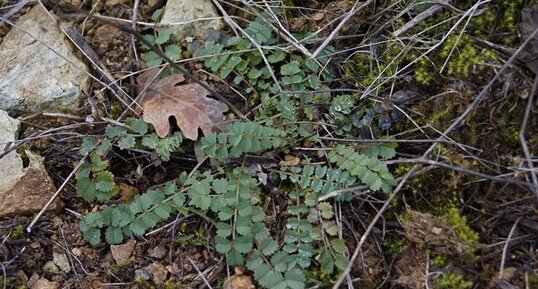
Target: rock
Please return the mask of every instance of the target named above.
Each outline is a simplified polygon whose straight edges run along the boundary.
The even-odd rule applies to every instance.
[[[112,255],[116,263],[120,263],[124,262],[129,259],[134,249],[134,247],[136,243],[136,241],[132,240],[130,240],[124,244],[118,245],[112,245],[110,246]]]
[[[45,263],[42,268],[44,272],[53,274],[57,274],[61,271],[60,270],[56,264],[52,261],[49,261]]]
[[[153,258],[160,259],[167,255],[167,250],[164,245],[159,245],[153,248],[148,251],[149,256]]]
[[[28,167],[23,168],[23,161],[14,149],[0,159],[1,166],[0,167],[0,217],[15,215],[27,215],[32,214],[40,210],[54,193],[56,189],[51,178],[48,175],[43,164],[43,159],[30,151],[25,151],[30,162]],[[19,126],[19,122],[11,117],[4,111],[0,109],[0,154],[4,153],[7,144],[15,140]],[[53,211],[61,208],[61,201],[55,200],[48,209]]]
[[[56,289],[60,288],[60,284],[57,282],[52,282],[44,278],[40,278],[29,287],[32,289]]]
[[[82,256],[82,250],[79,248],[74,248],[73,247],[72,252],[75,256],[80,257]]]
[[[137,281],[146,280],[146,281],[151,279],[152,276],[147,267],[144,268],[135,270],[135,275],[134,279]]]
[[[69,42],[44,9],[39,5],[35,5],[29,12],[19,18],[16,24],[20,29],[12,28],[0,45],[0,108],[9,112],[14,115],[45,111],[50,112],[56,112],[60,111],[69,112],[77,110],[84,97],[82,92],[89,89],[90,77],[83,71],[88,71],[87,66],[76,57]],[[37,38],[37,40],[29,36],[25,31]],[[47,44],[51,49],[47,48],[43,43]],[[63,55],[67,61],[57,54]]]
[[[247,275],[233,275],[226,279],[225,281],[222,288],[243,289],[255,289],[256,287],[253,282],[252,277]]]
[[[168,271],[164,265],[158,262],[155,262],[147,266],[147,270],[151,273],[153,281],[156,285],[161,285],[165,282],[168,275]]]
[[[71,271],[71,266],[69,261],[65,253],[63,252],[53,252],[53,262],[65,273],[67,273]]]
[[[182,40],[187,37],[199,37],[205,39],[209,30],[219,30],[223,28],[225,23],[220,19],[203,20],[193,21],[202,18],[209,18],[220,17],[211,0],[200,0],[196,1],[184,0],[168,0],[164,9],[164,13],[160,22],[161,25],[172,25],[173,33],[178,39]],[[181,24],[186,22],[186,24]]]

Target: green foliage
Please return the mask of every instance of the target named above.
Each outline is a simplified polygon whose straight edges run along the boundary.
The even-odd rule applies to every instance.
[[[487,66],[487,61],[496,59],[496,55],[493,51],[485,49],[481,51],[477,51],[475,47],[475,41],[468,35],[464,34],[462,35],[452,35],[447,39],[440,52],[441,57],[445,58],[449,57],[447,74],[453,74],[468,78],[473,70],[473,75],[483,70]]]
[[[329,160],[337,165],[342,169],[348,170],[350,174],[357,177],[373,191],[381,190],[384,192],[388,192],[392,191],[392,187],[396,185],[393,175],[388,170],[388,168],[377,159],[369,156],[360,154],[351,148],[339,144],[335,149],[330,152],[328,156]]]
[[[76,175],[76,189],[80,196],[90,203],[95,201],[102,202],[108,200],[117,194],[118,190],[113,173],[109,169],[109,162],[106,157],[110,149],[115,145],[121,150],[127,150],[132,148],[149,149],[153,149],[160,158],[164,161],[169,161],[172,152],[177,151],[183,140],[182,135],[178,132],[171,136],[161,139],[154,133],[149,133],[151,129],[143,120],[134,118],[127,118],[124,126],[107,125],[104,136],[100,139],[92,136],[83,138],[80,150],[81,154],[89,153],[89,159],[82,164]]]
[[[455,208],[450,208],[444,217],[444,221],[446,225],[450,226],[455,232],[458,237],[471,248],[471,250],[475,249],[479,243],[478,241],[479,237],[478,233],[472,230],[467,224],[467,219],[465,216],[461,216],[459,210]]]
[[[101,242],[102,232],[104,229],[106,240],[110,244],[117,244],[122,243],[125,237],[130,238],[143,235],[148,229],[152,228],[160,222],[167,219],[173,213],[178,212],[182,212],[185,201],[185,197],[183,192],[179,191],[176,184],[172,182],[167,184],[164,188],[155,190],[149,190],[143,194],[135,196],[132,202],[114,207],[108,207],[99,212],[93,212],[86,215],[82,218],[79,227],[85,240],[90,244],[95,245]]]
[[[445,273],[435,279],[434,284],[434,288],[437,289],[468,289],[473,287],[473,282],[465,280],[463,276],[459,274],[451,273]]]
[[[177,40],[173,37],[173,29],[161,28],[154,31],[154,33],[144,35],[145,39],[152,44],[157,47],[169,58],[173,61],[177,61],[182,59],[182,51],[181,47],[176,44]],[[150,68],[153,67],[158,66],[164,63],[164,59],[160,57],[157,53],[142,43],[140,46],[145,52],[141,53],[141,57],[146,67]],[[152,18],[157,18],[161,16],[157,12],[161,13],[158,9]]]
[[[278,37],[258,18],[244,29],[251,38],[264,47],[262,52],[271,66],[267,66],[258,50],[247,37],[231,37],[226,45],[208,42],[195,54],[203,60],[207,69],[234,85],[236,90],[248,96],[247,104],[258,105],[253,122],[233,122],[225,131],[204,136],[196,145],[198,157],[220,167],[208,170],[205,163],[192,172],[181,171],[179,177],[134,196],[131,200],[113,205],[105,203],[100,210],[83,215],[79,226],[85,240],[94,246],[104,240],[111,244],[118,244],[129,238],[141,236],[162,222],[177,214],[195,214],[209,222],[214,227],[210,244],[216,252],[225,256],[228,265],[244,265],[253,272],[257,283],[265,288],[302,289],[313,281],[311,272],[315,271],[326,280],[334,279],[348,264],[346,242],[338,238],[340,228],[333,209],[338,202],[353,200],[353,194],[349,193],[330,199],[328,193],[365,183],[373,190],[391,191],[395,183],[387,168],[379,159],[394,158],[395,152],[393,145],[369,146],[360,153],[348,147],[339,145],[325,157],[320,155],[291,167],[262,168],[264,177],[252,173],[252,166],[247,165],[255,154],[269,153],[276,159],[281,157],[280,153],[292,154],[299,143],[318,142],[315,122],[323,118],[332,125],[346,125],[356,105],[355,96],[313,92],[332,80],[326,66],[332,49],[324,50],[317,59],[308,59],[297,51],[277,48]],[[113,197],[118,190],[109,162],[110,149],[129,150],[133,153],[143,150],[168,162],[172,153],[184,147],[181,133],[162,139],[153,132],[153,128],[139,119],[127,119],[124,125],[108,126],[102,136],[85,138],[81,146],[81,153],[90,153],[90,160],[77,175],[77,189],[87,201],[105,201]],[[169,31],[160,30],[146,37],[165,51],[176,54],[181,52],[171,44],[174,38]],[[285,198],[278,226],[265,213],[275,198]],[[196,233],[188,232],[176,241],[181,244],[205,245]],[[159,65],[163,62],[149,50],[142,55],[147,66]],[[262,184],[265,178],[277,185],[276,194],[268,194]],[[271,70],[281,86],[282,91],[272,77]],[[324,165],[329,160],[334,166]],[[306,118],[310,122],[297,122]]]
[[[315,59],[309,59],[302,54],[292,50],[272,49],[263,49],[262,51],[283,91],[295,91],[284,95],[275,82],[267,65],[264,61],[260,52],[247,37],[234,36],[224,45],[212,42],[206,42],[204,46],[195,53],[196,57],[204,58],[204,65],[211,71],[217,74],[223,79],[235,85],[237,90],[250,96],[247,100],[250,105],[260,102],[261,106],[258,110],[257,119],[268,121],[275,121],[269,117],[276,114],[282,114],[282,122],[294,122],[299,109],[306,114],[311,110],[311,104],[314,99],[310,93],[301,93],[321,88],[322,81],[331,81],[331,76],[324,67],[329,58],[329,54],[333,52],[331,47],[326,49]],[[245,31],[259,44],[266,47],[275,43],[277,39],[275,34],[261,19],[257,18],[249,24]]]
[[[232,124],[228,132],[217,134],[213,133],[201,139],[201,148],[210,158],[222,161],[230,157],[236,158],[246,153],[259,153],[267,150],[281,147],[286,145],[286,132],[284,131],[264,126],[249,122],[237,122]]]

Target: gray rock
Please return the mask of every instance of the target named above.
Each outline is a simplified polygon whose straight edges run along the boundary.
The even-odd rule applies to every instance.
[[[20,29],[12,28],[0,45],[0,109],[6,110],[13,115],[17,115],[43,111],[52,112],[71,112],[77,110],[84,99],[82,92],[89,90],[90,78],[84,71],[88,71],[87,66],[76,57],[69,42],[50,17],[40,5],[36,5],[28,13],[19,18],[16,24]],[[62,55],[65,59],[58,55]]]
[[[63,252],[53,252],[53,260],[54,264],[58,266],[64,273],[67,273],[71,271],[71,266],[69,261],[65,253]]]
[[[26,151],[26,154],[29,159],[30,163],[28,167],[24,168],[22,159],[14,149],[6,155],[0,158],[0,217],[15,215],[15,214],[24,215],[32,214],[40,210],[46,203],[50,197],[56,190],[52,180],[48,175],[43,164],[43,159],[30,151]],[[11,117],[4,111],[0,109],[0,155],[5,152],[8,144],[16,140],[19,127],[19,122]],[[54,201],[48,210],[56,210],[61,207],[61,201]]]
[[[173,33],[177,38],[181,40],[187,37],[199,37],[205,39],[209,30],[221,30],[225,25],[221,19],[201,20],[196,20],[202,18],[209,18],[220,17],[215,8],[211,0],[199,0],[195,1],[187,0],[168,0],[160,23],[163,25],[171,25],[173,28]]]
[[[60,270],[56,264],[52,261],[49,261],[45,263],[42,268],[44,272],[53,274],[57,274],[61,271]]]
[[[134,249],[136,243],[134,240],[130,240],[124,244],[118,245],[112,245],[110,246],[112,255],[116,263],[120,263],[124,262],[129,259]]]
[[[141,268],[143,269],[139,269],[135,270],[134,275],[135,273],[134,279],[138,281],[145,280],[150,280],[152,277],[152,275],[150,271],[146,268]]]

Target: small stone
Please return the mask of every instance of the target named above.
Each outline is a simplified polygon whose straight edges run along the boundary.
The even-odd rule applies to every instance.
[[[80,257],[82,254],[82,252],[80,248],[74,248],[73,247],[72,252],[75,256]]]
[[[49,261],[45,263],[42,268],[44,272],[53,274],[57,274],[61,271],[60,270],[56,264],[52,261]]]
[[[255,289],[256,287],[253,282],[252,277],[247,275],[233,275],[226,279],[223,285],[223,288],[242,289]]]
[[[181,270],[177,264],[170,264],[172,265],[167,265],[166,268],[169,273],[174,274],[172,275],[180,274]]]
[[[234,269],[235,274],[238,275],[243,275],[246,271],[246,267],[244,266],[235,266]]]
[[[58,289],[60,286],[61,285],[57,282],[52,282],[44,278],[42,278],[38,280],[31,286],[29,287],[32,289]]]
[[[167,255],[168,250],[162,245],[159,245],[149,250],[149,256],[153,258],[160,259]]]
[[[134,271],[135,275],[134,279],[137,280],[141,281],[142,280],[146,280],[146,281],[151,279],[152,275],[151,274],[147,268],[141,268],[143,269],[138,269]]]
[[[147,266],[148,271],[150,272],[153,277],[153,282],[157,285],[161,285],[165,282],[168,275],[168,271],[164,265],[158,262],[155,262]]]
[[[71,266],[69,261],[65,253],[63,252],[53,252],[53,262],[65,273],[67,273],[71,271]]]
[[[39,281],[40,277],[37,273],[33,273],[32,275],[27,282],[26,285],[31,288],[37,281],[38,279]]]
[[[129,241],[123,244],[119,245],[111,245],[110,247],[112,255],[116,263],[121,263],[129,259],[134,249],[134,247],[136,243],[137,242],[133,240],[129,240]]]
[[[173,34],[180,40],[190,36],[205,38],[209,30],[219,30],[223,28],[224,24],[219,15],[211,0],[200,0],[196,1],[186,0],[168,0],[164,9],[164,13],[161,20],[160,24],[165,26],[169,25],[173,31]],[[216,18],[211,20],[197,21],[193,21],[201,18]]]

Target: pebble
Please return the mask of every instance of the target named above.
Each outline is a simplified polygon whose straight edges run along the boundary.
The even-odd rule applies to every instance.
[[[112,255],[117,264],[125,261],[128,260],[132,253],[134,249],[136,243],[137,242],[133,240],[129,240],[129,241],[123,244],[119,245],[111,245],[110,247]]]
[[[53,252],[53,260],[54,264],[58,266],[64,273],[67,273],[71,271],[71,266],[69,261],[65,253],[63,252]]]

